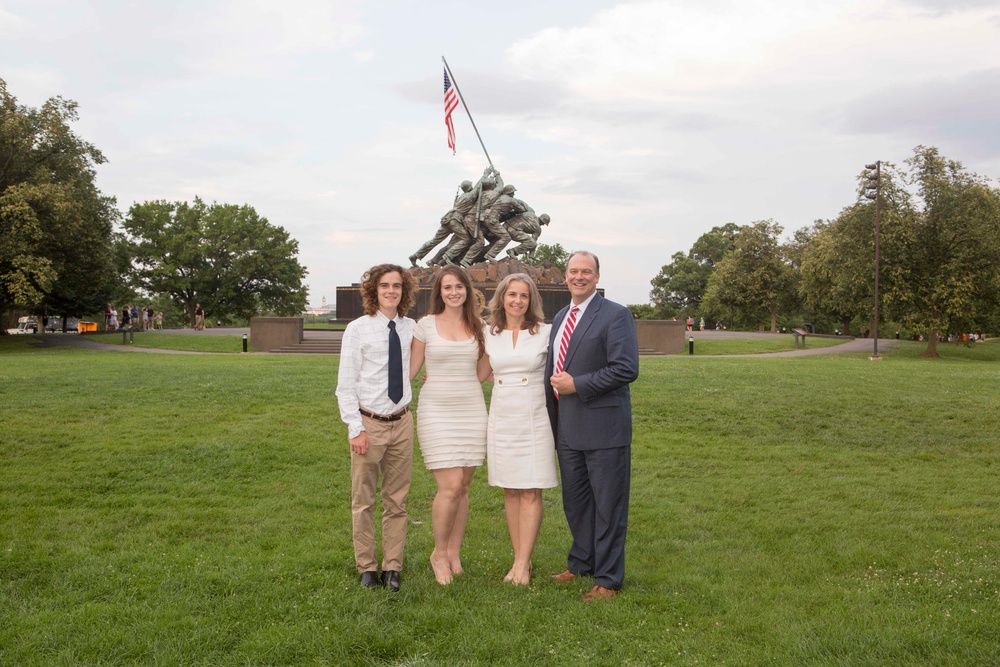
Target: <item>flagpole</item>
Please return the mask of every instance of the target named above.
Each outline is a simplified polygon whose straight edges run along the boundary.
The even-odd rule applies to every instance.
[[[455,78],[444,56],[441,57],[445,68],[448,72],[451,82],[455,87],[462,104],[465,109],[476,134],[485,153],[491,168],[493,167],[492,161],[487,151],[466,103]]]

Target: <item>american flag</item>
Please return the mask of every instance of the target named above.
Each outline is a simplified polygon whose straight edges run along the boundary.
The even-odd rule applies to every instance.
[[[454,156],[456,149],[455,132],[452,117],[452,113],[458,104],[458,97],[455,89],[448,75],[447,68],[444,71],[444,99],[445,121],[447,129],[447,137],[448,145],[452,150]]]

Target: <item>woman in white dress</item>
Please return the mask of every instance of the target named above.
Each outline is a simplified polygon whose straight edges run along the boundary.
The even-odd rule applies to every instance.
[[[557,487],[555,446],[545,404],[544,373],[547,355],[550,325],[545,324],[539,291],[529,275],[520,273],[507,276],[499,285],[490,303],[490,320],[486,348],[494,378],[487,435],[488,480],[490,485],[503,487],[506,519],[514,553],[514,564],[503,581],[528,585],[531,574],[531,557],[543,517],[542,489]]]
[[[438,489],[432,505],[432,526],[435,546],[429,558],[437,583],[444,585],[451,583],[453,576],[462,573],[460,552],[469,513],[469,490],[476,468],[481,465],[485,456],[487,415],[481,382],[490,372],[485,346],[483,327],[469,277],[461,267],[447,265],[438,272],[432,285],[430,311],[416,326],[411,347],[410,366],[411,380],[417,376],[426,361],[427,377],[418,397],[417,432],[420,449],[426,465],[434,476]]]

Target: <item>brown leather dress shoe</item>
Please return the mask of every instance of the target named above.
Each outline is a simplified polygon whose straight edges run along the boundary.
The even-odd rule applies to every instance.
[[[561,584],[571,582],[578,576],[567,569],[561,573],[554,575],[550,578],[555,582]]]
[[[597,585],[595,585],[590,591],[581,597],[581,601],[588,601],[601,598],[610,598],[614,597],[618,594],[617,590],[607,588]]]

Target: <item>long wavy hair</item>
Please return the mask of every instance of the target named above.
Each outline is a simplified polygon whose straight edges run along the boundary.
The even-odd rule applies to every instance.
[[[444,312],[446,307],[441,293],[442,283],[445,276],[452,276],[459,280],[464,286],[466,291],[466,299],[463,305],[462,318],[465,329],[475,337],[481,357],[485,352],[485,338],[483,330],[483,322],[470,278],[464,269],[456,265],[446,265],[435,275],[431,289],[431,301],[429,314],[436,315]]]
[[[417,282],[410,272],[397,264],[381,264],[371,268],[362,276],[361,291],[363,309],[367,315],[374,316],[379,310],[378,295],[378,283],[384,275],[394,271],[400,274],[402,281],[402,293],[397,311],[400,316],[405,316],[414,305],[417,288]]]
[[[499,283],[489,305],[490,313],[489,317],[490,331],[492,335],[496,335],[507,328],[507,318],[504,306],[504,296],[512,282],[517,281],[523,282],[528,286],[529,296],[529,304],[525,311],[525,316],[522,328],[528,330],[531,335],[536,334],[544,321],[544,317],[539,290],[531,277],[523,273],[514,273],[507,276]]]

